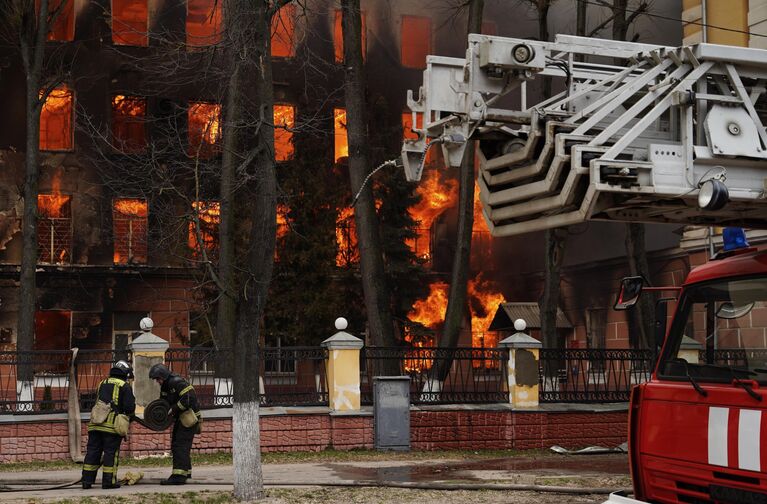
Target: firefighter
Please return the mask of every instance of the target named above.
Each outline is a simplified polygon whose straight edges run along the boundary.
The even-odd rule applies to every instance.
[[[168,368],[161,364],[156,364],[149,370],[149,378],[156,381],[161,385],[161,398],[167,401],[171,406],[169,413],[175,417],[171,439],[171,446],[173,467],[171,476],[167,479],[160,482],[164,485],[183,485],[191,475],[191,449],[195,434],[199,432],[201,416],[194,388],[183,378],[170,372]]]
[[[102,488],[107,489],[119,488],[117,476],[119,461],[119,450],[123,435],[119,434],[120,426],[116,430],[115,423],[127,420],[135,414],[135,398],[128,380],[133,378],[133,369],[124,359],[116,362],[110,370],[109,377],[99,383],[97,390],[97,406],[93,408],[95,413],[99,407],[103,407],[103,414],[92,415],[91,420],[88,425],[88,442],[83,466],[81,483],[83,489],[89,489],[94,484],[99,467],[102,466]],[[93,422],[100,417],[105,417],[104,421],[97,423]],[[128,417],[117,418],[120,414]]]

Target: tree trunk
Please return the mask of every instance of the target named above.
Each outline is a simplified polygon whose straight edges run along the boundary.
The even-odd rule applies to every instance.
[[[35,2],[24,3],[25,15],[19,30],[21,54],[26,76],[26,128],[25,177],[22,230],[23,241],[19,285],[19,312],[17,330],[17,350],[19,354],[19,366],[17,370],[17,381],[22,383],[21,393],[27,386],[31,392],[33,377],[33,369],[28,352],[32,351],[34,342],[36,301],[36,271],[38,259],[37,228],[37,202],[39,190],[39,131],[42,102],[40,95],[48,16],[48,0],[40,0],[39,13],[35,15]]]
[[[587,9],[588,5],[585,0],[576,0],[576,36],[586,36]]]
[[[471,244],[473,235],[474,207],[474,177],[475,145],[473,141],[468,141],[460,168],[459,183],[459,202],[457,236],[457,246],[453,258],[448,303],[446,310],[442,336],[439,340],[439,348],[455,348],[458,342],[467,299],[467,285],[470,271]],[[468,33],[481,33],[481,28],[484,0],[472,0],[469,6]],[[432,369],[430,379],[443,382],[449,372],[453,359],[438,359]]]
[[[630,272],[632,276],[642,276],[649,282],[651,281],[649,264],[647,260],[645,240],[645,225],[640,223],[628,223],[626,227],[626,249]],[[655,309],[653,293],[645,292],[639,299],[637,305],[633,308],[634,326],[637,336],[636,346],[641,349],[653,349]]]
[[[612,38],[615,40],[624,41],[626,38],[628,30],[628,24],[626,16],[626,12],[628,0],[613,0],[613,7]]]
[[[366,90],[361,45],[361,18],[359,0],[342,0],[342,19],[345,78],[345,97],[349,153],[349,169],[352,195],[360,193],[354,211],[360,257],[360,269],[370,335],[372,344],[378,346],[395,346],[395,340],[390,298],[385,276],[385,268],[371,181],[362,186],[371,169],[368,149],[367,114],[365,95]]]
[[[566,241],[566,228],[545,230],[545,246],[544,255],[545,261],[543,294],[539,302],[539,306],[541,325],[541,332],[543,347],[552,349],[559,348],[559,344],[556,323],[560,290],[560,275]],[[551,376],[555,369],[545,369],[546,376]]]
[[[248,6],[254,11],[242,20],[241,28],[245,34],[239,55],[248,71],[244,77],[253,93],[252,122],[260,121],[256,125],[242,130],[241,144],[256,148],[253,164],[255,179],[251,185],[247,208],[251,224],[246,263],[243,268],[245,277],[240,298],[238,324],[235,339],[235,356],[233,430],[234,497],[240,500],[254,500],[264,497],[260,447],[259,405],[259,343],[261,322],[272,277],[275,245],[277,184],[275,172],[273,114],[273,81],[270,48],[271,18],[285,2],[275,2],[271,7],[265,2],[248,3],[230,0],[229,5],[244,8]],[[244,85],[237,90],[244,94]]]

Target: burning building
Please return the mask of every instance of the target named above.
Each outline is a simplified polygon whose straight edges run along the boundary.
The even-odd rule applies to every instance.
[[[142,316],[152,316],[156,332],[175,348],[195,343],[191,319],[199,308],[198,270],[204,261],[215,261],[220,207],[214,184],[170,186],[178,177],[216,173],[226,135],[220,81],[193,70],[175,79],[171,66],[155,67],[168,39],[185,44],[184,61],[190,61],[222,39],[223,19],[222,2],[213,0],[77,0],[56,0],[62,7],[48,33],[48,53],[62,60],[61,83],[51,90],[40,89],[44,101],[40,115],[40,182],[38,202],[38,283],[35,349],[97,348],[124,349]],[[285,6],[273,23],[275,160],[286,165],[298,157],[302,135],[313,134],[327,144],[318,167],[342,163],[348,152],[342,85],[340,13],[331,1],[314,1],[306,16],[293,5]],[[386,156],[394,156],[402,136],[412,135],[414,116],[406,108],[406,89],[418,88],[427,53],[459,57],[464,49],[463,24],[450,9],[433,9],[427,3],[362,1],[364,54],[372,107],[381,107],[374,133],[396,131]],[[6,119],[0,128],[0,350],[15,350],[18,303],[17,269],[21,259],[21,204],[24,181],[24,70],[20,56],[7,45],[0,49],[0,100]],[[422,201],[410,209],[419,231],[407,244],[431,269],[429,296],[412,306],[410,320],[438,334],[446,305],[447,280],[454,243],[458,183],[454,174],[442,169],[439,150],[430,151],[424,181],[416,188]],[[498,251],[476,213],[470,291],[461,345],[493,347],[498,338],[486,332],[498,305],[507,299],[537,300],[540,266],[522,267],[535,239],[520,247],[502,243],[504,269],[498,268]],[[359,260],[352,211],[340,207],[336,219],[337,267],[347,267]],[[487,5],[483,30],[489,33],[527,35],[535,32],[536,20],[512,19],[502,5]],[[280,238],[290,231],[290,204],[280,207]],[[306,67],[326,68],[322,76],[307,84]],[[419,345],[433,345],[435,340],[422,337]]]

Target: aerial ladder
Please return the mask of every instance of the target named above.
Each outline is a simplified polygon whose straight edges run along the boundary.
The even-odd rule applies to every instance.
[[[658,301],[676,300],[674,314],[658,346],[662,348],[649,381],[632,388],[628,418],[628,446],[634,496],[612,494],[608,504],[665,503],[767,503],[767,250],[749,247],[740,227],[767,228],[767,146],[765,94],[767,50],[703,44],[679,48],[559,35],[553,43],[470,34],[465,59],[429,56],[417,99],[409,92],[408,101],[418,139],[405,141],[401,154],[408,180],[419,181],[428,150],[439,147],[448,166],[460,166],[469,142],[477,142],[478,182],[484,218],[494,236],[507,236],[598,220],[725,226],[723,250],[707,263],[692,270],[681,287],[646,287],[641,277],[624,278],[614,309],[630,309],[645,289],[675,293]],[[549,76],[557,93],[528,106],[528,81]],[[656,322],[665,329],[665,309]]]
[[[575,224],[594,219],[764,228],[767,221],[766,177],[767,137],[763,123],[767,72],[767,50],[705,44],[671,47],[562,35],[549,42],[471,34],[465,58],[429,56],[417,99],[408,91],[408,101],[418,139],[404,141],[402,156],[407,178],[415,182],[421,178],[426,150],[440,146],[447,166],[459,166],[468,141],[478,141],[478,182],[484,217],[493,236],[505,236]],[[551,77],[556,94],[530,106],[527,102],[527,82]]]

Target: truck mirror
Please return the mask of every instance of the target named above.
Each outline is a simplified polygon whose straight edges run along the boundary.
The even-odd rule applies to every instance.
[[[633,277],[626,277],[621,280],[621,287],[616,301],[614,305],[614,310],[625,310],[635,305],[642,291],[644,280],[641,276],[637,276]]]

